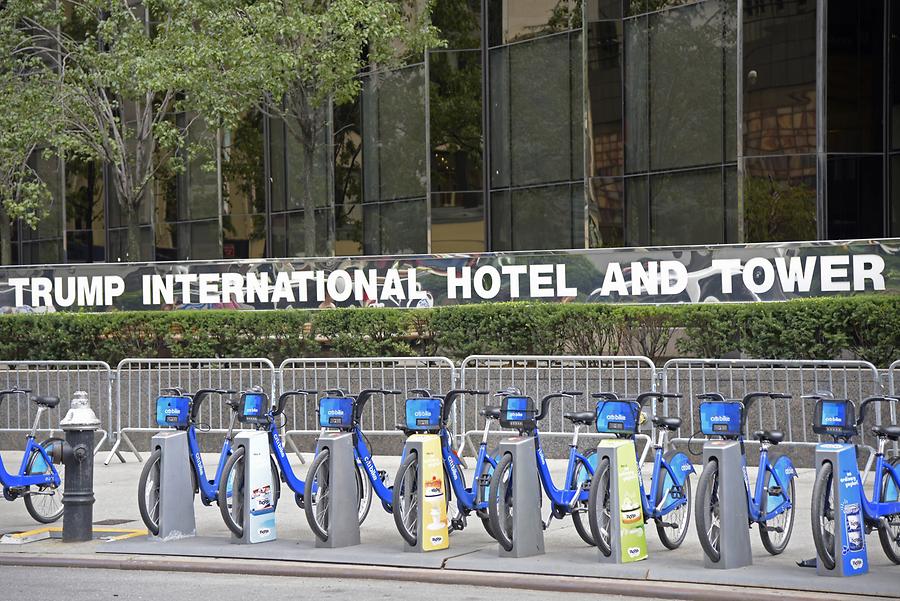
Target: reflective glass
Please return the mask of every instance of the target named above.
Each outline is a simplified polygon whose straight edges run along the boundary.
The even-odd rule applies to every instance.
[[[464,192],[432,193],[431,198],[432,205],[431,220],[431,252],[436,253],[467,252],[483,252],[485,248],[485,220],[483,194],[479,192]]]
[[[178,221],[217,218],[219,213],[219,204],[218,177],[216,171],[215,158],[206,153],[192,158],[188,160],[185,170],[179,177],[181,184],[181,193],[178,204]],[[190,128],[188,138],[189,143],[197,143],[208,142],[209,137],[215,138],[215,132],[209,129],[206,123],[198,118]]]
[[[362,202],[362,140],[360,122],[360,103],[358,98],[353,104],[334,106],[334,181],[335,229],[336,236],[335,254],[339,256],[357,255],[362,253],[362,212],[360,206]]]
[[[368,204],[363,205],[364,213],[363,225],[364,233],[364,254],[417,254],[427,252],[427,214],[426,200],[417,200]]]
[[[812,155],[790,155],[777,157],[747,159],[744,164],[743,197],[744,241],[749,242],[816,240],[816,157]]]
[[[589,24],[586,29],[588,40],[587,54],[588,86],[588,123],[590,127],[591,141],[588,150],[589,175],[605,176],[622,174],[624,155],[624,142],[622,128],[622,24],[617,20]]]
[[[507,190],[491,191],[490,198],[490,203],[491,251],[507,251],[513,249],[512,216],[510,202],[511,193]]]
[[[307,173],[307,150],[304,145],[304,133],[296,122],[290,121],[285,122],[285,136],[287,175],[287,210],[305,209],[305,192],[311,189],[311,199],[315,207],[326,207],[329,203],[328,184],[330,153],[328,142],[328,132],[327,119],[324,108],[315,118],[317,125],[311,148],[313,157],[311,170]]]
[[[105,233],[103,179],[103,171],[101,162],[70,159],[66,161],[66,222],[67,238],[66,253],[68,262],[84,262],[103,261],[105,257]]]
[[[582,14],[582,0],[489,0],[488,6],[489,18],[489,40],[491,47],[577,28],[581,26]]]
[[[623,0],[587,0],[584,2],[585,8],[585,19],[587,23],[605,20],[609,20],[620,19],[622,16]]]
[[[640,18],[625,20],[624,25],[625,53],[625,83],[624,87],[625,101],[625,165],[626,173],[646,172],[649,168],[650,147],[649,80],[650,75],[648,34],[649,20],[646,16]]]
[[[884,235],[884,221],[883,160],[882,156],[829,156],[827,163],[827,235],[829,239],[879,238]]]
[[[650,176],[651,198],[651,237],[653,245],[721,244],[725,242],[725,200],[723,192],[722,169],[718,168]]]
[[[441,0],[434,3],[431,18],[431,22],[440,32],[441,37],[447,42],[447,49],[475,49],[481,47],[481,0]]]
[[[890,230],[889,235],[893,237],[900,237],[900,155],[893,155],[890,159],[891,181],[890,220]]]
[[[649,180],[647,176],[626,177],[625,184],[625,197],[626,201],[625,210],[626,223],[625,240],[627,246],[648,246],[650,242]]]
[[[589,241],[590,247],[624,247],[624,181],[620,178],[592,178],[590,183],[588,209],[589,207]]]

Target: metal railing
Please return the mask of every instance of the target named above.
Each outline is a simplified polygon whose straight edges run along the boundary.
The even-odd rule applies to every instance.
[[[287,359],[279,367],[279,393],[289,390],[304,389],[321,391],[336,388],[355,393],[366,388],[378,388],[401,391],[399,395],[386,397],[377,394],[366,405],[362,418],[362,425],[367,434],[401,435],[395,426],[404,420],[404,404],[406,391],[415,388],[428,388],[436,394],[445,392],[457,386],[457,369],[450,359],[442,357],[369,357],[332,359],[310,358]],[[296,454],[302,457],[291,437],[319,432],[316,397],[296,397],[288,402],[285,409],[285,439]]]
[[[95,454],[108,439],[109,433],[115,430],[115,416],[112,393],[112,369],[107,363],[99,361],[8,361],[0,363],[0,389],[19,388],[32,390],[32,395],[57,396],[61,399],[60,405],[53,409],[45,411],[39,426],[39,431],[54,434],[60,434],[59,423],[68,410],[70,402],[76,391],[87,391],[92,408],[101,422],[100,437],[95,444]],[[9,396],[4,399],[0,412],[0,429],[7,432],[30,432],[38,407],[27,398],[22,396]]]
[[[139,432],[155,432],[159,429],[156,424],[155,401],[161,388],[178,387],[192,393],[201,388],[215,388],[242,391],[258,384],[269,393],[275,390],[277,380],[274,365],[266,358],[219,359],[213,358],[181,359],[126,359],[120,362],[116,370],[116,441],[105,462],[107,465],[114,455],[125,462],[119,447],[124,443],[140,462],[142,458],[129,435]],[[205,431],[220,432],[227,428],[230,418],[230,409],[226,408],[217,395],[212,395],[201,408],[198,421]]]

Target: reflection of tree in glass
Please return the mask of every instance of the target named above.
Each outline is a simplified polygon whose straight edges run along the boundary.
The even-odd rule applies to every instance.
[[[335,184],[334,196],[336,237],[338,241],[344,240],[355,242],[361,250],[363,240],[362,223],[352,212],[362,203],[361,192],[362,181],[361,176],[362,142],[359,120],[359,97],[357,96],[352,102],[334,107],[334,118],[335,126],[333,151]]]
[[[244,116],[230,135],[231,145],[223,149],[222,173],[225,184],[223,188],[224,203],[223,230],[236,238],[239,233],[233,221],[233,216],[265,213],[265,200],[263,188],[263,148],[261,118],[259,112],[253,111]],[[249,235],[249,240],[259,240],[265,237],[264,223],[254,218],[253,228]]]
[[[440,32],[441,37],[446,41],[448,49],[468,49],[479,48],[481,44],[480,35],[480,0],[440,0],[434,4],[432,11],[432,23]]]
[[[430,105],[432,146],[434,150],[433,181],[432,185],[435,190],[454,191],[480,189],[481,173],[480,167],[482,148],[481,113],[481,75],[480,52],[433,52],[431,59]]]
[[[766,177],[746,177],[744,181],[744,210],[745,238],[746,242],[811,240],[816,238],[816,192],[814,186],[800,184],[796,185]]]

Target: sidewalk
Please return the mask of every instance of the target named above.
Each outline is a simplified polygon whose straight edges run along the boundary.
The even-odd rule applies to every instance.
[[[875,535],[868,537],[870,575],[842,579],[818,577],[814,570],[797,568],[795,561],[815,556],[810,530],[809,499],[815,473],[801,469],[797,489],[799,500],[790,547],[780,558],[765,553],[755,529],[751,532],[754,565],[736,570],[710,570],[703,568],[702,553],[692,522],[684,545],[674,552],[664,549],[651,522],[647,528],[649,560],[617,567],[597,563],[597,550],[582,543],[569,518],[553,521],[545,534],[546,555],[525,559],[499,559],[495,542],[486,534],[478,518],[472,517],[466,530],[452,534],[450,550],[423,554],[403,552],[404,545],[391,516],[374,500],[368,517],[361,529],[361,546],[334,550],[314,548],[314,538],[289,489],[283,485],[277,516],[278,541],[257,545],[233,545],[217,506],[206,507],[196,498],[197,537],[159,544],[139,535],[125,540],[66,544],[54,539],[19,545],[0,545],[0,564],[63,565],[133,569],[165,569],[308,575],[338,574],[345,576],[485,584],[504,587],[525,585],[543,590],[577,590],[639,595],[687,598],[678,591],[693,591],[689,598],[698,598],[698,591],[727,595],[725,587],[741,587],[741,597],[764,599],[787,590],[866,595],[867,599],[900,595],[900,568],[887,561]],[[95,528],[144,529],[137,507],[137,483],[142,465],[127,454],[128,463],[103,466],[99,456],[95,463]],[[0,503],[0,533],[18,532],[36,529],[21,501]],[[377,466],[393,475],[400,464],[397,457],[377,457]],[[565,462],[551,461],[555,474],[561,476]],[[209,470],[218,458],[214,455],[203,455]],[[295,470],[302,475],[307,469],[295,459]],[[179,557],[177,564],[164,559],[165,555]],[[7,460],[15,462],[14,453]]]

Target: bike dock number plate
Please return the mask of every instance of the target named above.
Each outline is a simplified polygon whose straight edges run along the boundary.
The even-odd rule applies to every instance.
[[[634,442],[630,440],[607,440],[600,441],[598,448],[598,465],[601,458],[606,457],[610,460],[611,511],[613,512],[610,536],[611,555],[607,558],[601,551],[600,558],[603,562],[628,563],[642,560],[648,558],[644,519],[641,500],[641,494]]]
[[[828,570],[821,559],[817,557],[817,574],[829,576],[854,576],[868,573],[868,564],[866,547],[864,517],[862,511],[862,490],[857,463],[857,454],[854,446],[849,444],[823,443],[816,446],[816,466],[819,470],[824,462],[830,462],[832,466],[832,498],[834,502],[834,517],[833,556],[835,560],[835,569]]]
[[[418,545],[414,548],[406,545],[407,550],[433,551],[450,548],[448,520],[446,509],[446,487],[450,484],[444,481],[441,447],[439,436],[432,434],[417,434],[409,437],[407,441],[407,450],[415,449],[419,455],[418,494],[418,529],[417,527]]]
[[[242,431],[235,436],[235,447],[243,446],[245,450],[244,461],[244,485],[242,491],[232,490],[232,495],[243,494],[243,521],[245,525],[243,538],[234,542],[258,543],[276,540],[276,529],[274,487],[269,451],[267,433],[262,431]]]

